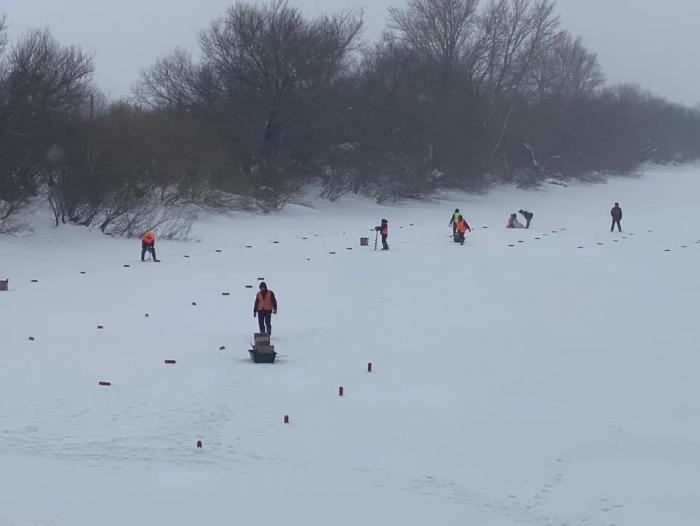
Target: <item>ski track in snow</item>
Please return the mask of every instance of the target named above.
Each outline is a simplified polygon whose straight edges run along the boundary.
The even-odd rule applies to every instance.
[[[32,237],[0,239],[0,270],[10,276],[10,293],[0,293],[0,332],[6,336],[0,359],[0,460],[13,474],[0,484],[0,524],[91,524],[93,509],[110,510],[102,523],[127,524],[126,510],[141,509],[144,524],[152,504],[140,494],[173,505],[168,523],[191,524],[190,512],[206,509],[213,524],[227,514],[225,502],[233,497],[243,518],[269,524],[287,516],[295,524],[308,517],[304,497],[317,501],[315,524],[425,523],[430,517],[442,524],[584,526],[694,524],[700,513],[698,436],[697,329],[693,321],[700,242],[690,223],[700,191],[700,167],[650,168],[644,177],[534,191],[500,189],[487,196],[387,207],[352,199],[312,209],[291,207],[280,218],[238,215],[233,218],[205,217],[196,227],[197,243],[158,242],[161,265],[144,264],[133,258],[138,242],[107,238],[76,228],[39,228]],[[281,357],[275,366],[252,366],[246,352],[257,323],[250,310],[259,279],[265,278],[280,300],[280,314],[273,319],[273,341]],[[456,205],[464,210],[474,231],[463,248],[444,236],[448,214]],[[389,217],[391,250],[386,254],[356,245],[382,217]],[[532,230],[506,231],[501,224],[523,202],[536,211]],[[287,510],[258,507],[252,483],[276,490]],[[607,213],[613,201],[621,201],[630,232],[610,234]],[[71,507],[70,480],[88,501],[86,510]],[[130,504],[119,510],[105,495],[131,494]],[[36,478],[70,482],[33,491]],[[172,482],[154,478],[160,473],[172,474]],[[347,389],[342,400],[336,395],[339,384]],[[199,494],[195,480],[212,493]],[[376,367],[371,375],[364,371],[370,360]],[[99,478],[94,488],[84,481]]]

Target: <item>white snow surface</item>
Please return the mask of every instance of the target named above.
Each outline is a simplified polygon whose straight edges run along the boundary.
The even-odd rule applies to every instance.
[[[10,291],[0,293],[0,525],[216,525],[220,524],[361,525],[696,525],[700,523],[700,366],[698,313],[700,246],[697,217],[700,194],[700,165],[669,168],[647,167],[641,176],[527,191],[504,187],[484,195],[384,206],[358,199],[291,207],[276,215],[206,216],[193,229],[198,242],[157,242],[160,264],[139,262],[140,241],[111,238],[79,227],[52,228],[43,214],[31,236],[0,239],[0,279],[10,278]],[[279,314],[273,318],[273,342],[281,355],[275,365],[253,365],[247,351],[257,324],[251,312],[259,277],[264,277],[279,299]],[[474,229],[463,247],[452,242],[447,220],[458,206]],[[535,211],[532,230],[506,231],[507,215],[521,207]],[[373,228],[384,216],[390,221],[390,252],[373,251]],[[622,203],[624,234],[609,233],[612,202]],[[358,246],[360,236],[371,236],[369,249]]]

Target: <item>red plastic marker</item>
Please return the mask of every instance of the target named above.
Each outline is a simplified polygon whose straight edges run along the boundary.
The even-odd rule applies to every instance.
[[[370,361],[367,365],[367,372],[371,373],[373,368],[373,365]]]
[[[285,415],[283,420],[284,422],[284,424],[289,424],[290,420],[288,415]]]
[[[201,449],[203,446],[203,444],[201,440],[198,440],[196,444],[196,447]]]
[[[338,395],[339,397],[343,397],[344,395],[344,390],[343,386],[340,386],[338,389]]]

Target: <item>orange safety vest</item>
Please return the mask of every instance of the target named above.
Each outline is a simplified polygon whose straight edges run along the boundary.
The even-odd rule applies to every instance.
[[[143,235],[142,240],[144,243],[148,244],[152,244],[156,241],[156,236],[154,232],[150,231],[148,231]]]
[[[465,234],[467,230],[467,223],[464,221],[462,221],[458,223],[457,227],[457,231],[462,234]]]
[[[267,293],[265,298],[263,298],[262,291],[257,292],[257,307],[259,311],[271,311],[275,310],[272,300],[273,295],[272,291],[268,289]]]

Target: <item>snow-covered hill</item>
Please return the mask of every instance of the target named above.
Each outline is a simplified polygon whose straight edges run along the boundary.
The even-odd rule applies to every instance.
[[[195,226],[196,243],[158,242],[159,264],[139,262],[139,241],[112,239],[80,228],[40,226],[32,237],[0,239],[0,279],[10,278],[10,292],[0,292],[0,525],[186,525],[195,524],[388,525],[695,525],[700,519],[700,368],[698,315],[700,242],[696,216],[700,199],[700,166],[648,169],[641,178],[618,178],[599,185],[552,186],[540,191],[504,189],[479,197],[385,207],[354,199],[311,208],[293,207],[273,216],[210,217]],[[257,326],[251,311],[259,277],[265,279],[278,298],[280,313],[273,320],[273,341],[282,357],[272,366],[251,364],[246,350]],[[383,216],[389,219],[391,251],[384,253],[358,245]],[[449,215],[458,205],[474,229],[463,247],[450,242]],[[536,212],[531,231],[504,229],[508,214],[524,207]],[[624,207],[623,235],[609,233],[609,210],[615,200]]]

